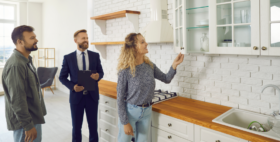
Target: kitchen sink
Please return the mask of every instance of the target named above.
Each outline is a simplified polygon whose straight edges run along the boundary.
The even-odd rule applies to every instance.
[[[278,135],[272,130],[270,130],[266,132],[260,132],[247,129],[251,122],[256,121],[257,121],[262,124],[267,124],[267,121],[270,116],[252,112],[238,109],[234,108],[233,108],[228,111],[224,113],[211,121],[227,126],[252,133],[266,137],[277,140],[280,140],[280,135]]]

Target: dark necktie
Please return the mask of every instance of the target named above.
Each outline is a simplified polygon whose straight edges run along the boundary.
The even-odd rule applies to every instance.
[[[83,64],[83,70],[86,70],[86,65],[85,58],[85,54],[86,53],[82,52],[83,58],[82,56]]]

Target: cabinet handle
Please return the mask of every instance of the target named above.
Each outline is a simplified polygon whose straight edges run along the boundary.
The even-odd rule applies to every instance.
[[[263,50],[267,50],[267,47],[263,46],[262,49]]]
[[[108,112],[108,110],[105,110],[105,112]]]
[[[109,131],[109,129],[104,130],[107,131]]]
[[[173,125],[170,123],[167,125],[170,127]]]
[[[253,47],[254,50],[258,50],[258,47],[256,46]]]
[[[172,137],[173,136],[168,136],[168,139],[171,139]]]
[[[220,140],[216,140],[216,142],[220,142]]]
[[[106,101],[105,104],[108,104],[110,102]]]
[[[183,47],[179,48],[182,50],[185,48]]]

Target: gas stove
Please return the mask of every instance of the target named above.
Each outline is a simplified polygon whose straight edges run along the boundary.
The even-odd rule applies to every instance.
[[[160,90],[155,90],[154,93],[154,98],[152,100],[153,103],[155,104],[168,100],[179,96],[176,94],[178,93],[174,92],[163,91],[159,89]]]

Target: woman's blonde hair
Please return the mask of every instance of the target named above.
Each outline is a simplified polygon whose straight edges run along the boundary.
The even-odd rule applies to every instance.
[[[136,68],[136,63],[137,47],[139,43],[138,42],[138,37],[143,35],[139,34],[141,33],[135,34],[137,33],[131,33],[126,36],[124,45],[122,46],[120,55],[118,60],[119,60],[117,69],[119,73],[122,70],[129,68],[130,68],[131,73],[134,78],[135,75],[135,70],[136,72],[135,66]],[[153,63],[150,61],[148,57],[144,55],[144,62],[148,64],[153,68]]]

